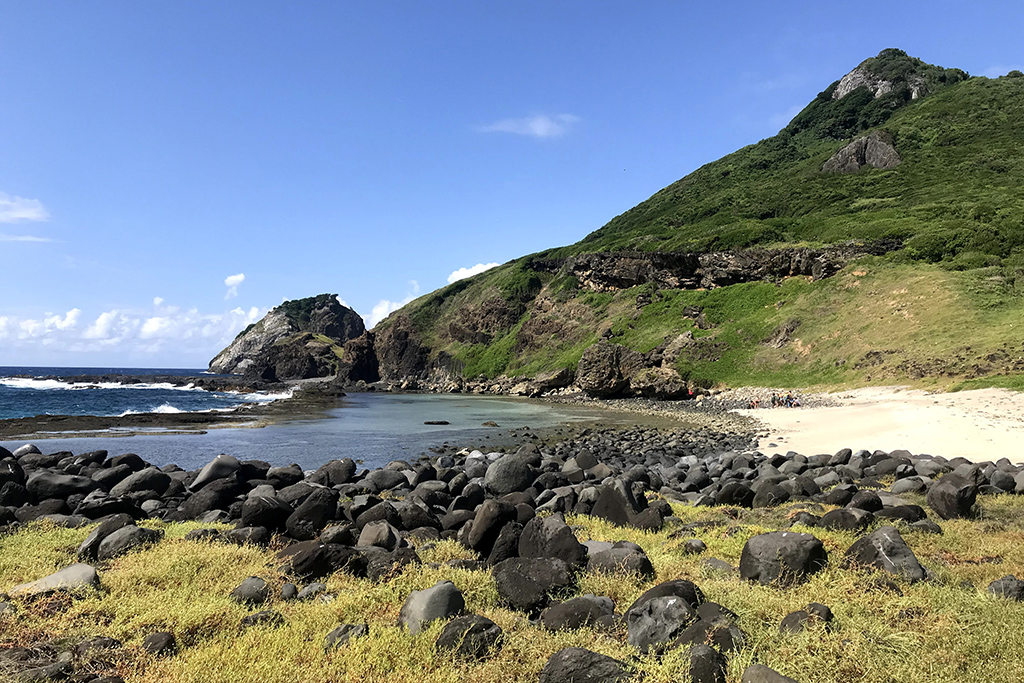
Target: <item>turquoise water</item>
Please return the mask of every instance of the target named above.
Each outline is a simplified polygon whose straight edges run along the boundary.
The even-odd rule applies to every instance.
[[[68,451],[78,453],[106,448],[111,455],[132,452],[157,465],[176,464],[186,469],[198,468],[220,453],[227,453],[241,459],[260,459],[275,465],[297,463],[305,469],[312,469],[333,458],[351,457],[369,467],[377,467],[396,459],[413,459],[446,442],[456,446],[486,441],[512,429],[550,427],[570,422],[598,422],[609,425],[635,422],[633,416],[589,408],[558,405],[526,399],[460,395],[401,395],[368,393],[350,395],[340,399],[337,406],[318,419],[291,419],[267,427],[252,429],[212,429],[204,434],[151,434],[117,437],[105,434],[84,438],[39,439],[34,441],[43,452]],[[448,426],[429,426],[422,423],[429,420],[448,420]],[[6,441],[0,445],[12,450],[25,442]],[[481,426],[484,421],[497,422],[498,428]]]

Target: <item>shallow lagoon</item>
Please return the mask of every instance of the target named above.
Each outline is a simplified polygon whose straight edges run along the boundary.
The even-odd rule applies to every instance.
[[[223,428],[195,434],[161,433],[121,436],[105,433],[83,438],[50,438],[33,440],[43,452],[69,451],[79,453],[106,448],[113,455],[132,451],[157,466],[174,463],[186,469],[200,467],[221,452],[243,459],[261,459],[275,465],[296,463],[308,470],[334,458],[351,457],[369,467],[379,467],[394,459],[413,459],[446,442],[456,446],[488,443],[488,437],[497,440],[511,429],[542,429],[576,421],[610,426],[636,424],[637,415],[526,399],[461,395],[351,394],[338,400],[338,405],[310,419],[293,417],[262,428]],[[25,441],[7,441],[0,444],[11,451]],[[445,426],[424,425],[424,421],[449,421]],[[497,423],[499,427],[482,427],[487,420]]]

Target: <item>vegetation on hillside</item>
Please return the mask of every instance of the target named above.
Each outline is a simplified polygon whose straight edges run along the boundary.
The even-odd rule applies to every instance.
[[[466,377],[526,374],[574,365],[588,345],[610,326],[614,341],[645,351],[673,335],[691,330],[695,337],[714,337],[718,351],[680,363],[682,373],[705,382],[818,384],[961,379],[1018,372],[1007,363],[976,361],[990,354],[1014,353],[1024,338],[1010,323],[1024,306],[1018,295],[1024,286],[1024,111],[1024,79],[1011,73],[999,79],[969,78],[963,71],[930,66],[897,50],[886,50],[860,67],[895,83],[892,91],[876,99],[866,87],[833,101],[833,83],[777,135],[703,166],[573,245],[536,255],[555,259],[588,252],[655,251],[697,252],[792,245],[820,246],[855,241],[896,240],[904,246],[882,260],[872,259],[860,288],[846,286],[860,266],[852,264],[837,281],[737,284],[718,291],[661,291],[651,307],[635,310],[637,291],[585,292],[571,275],[533,272],[526,257],[419,298],[404,309],[432,352],[445,351],[464,363]],[[871,128],[884,131],[903,160],[892,171],[867,168],[852,174],[823,174],[821,165],[853,137]],[[487,328],[487,342],[452,338],[450,325],[461,325],[490,300],[507,301],[511,313],[500,327]],[[794,317],[802,319],[799,348],[767,349],[759,344],[774,327]],[[894,319],[878,312],[888,306],[867,284],[886,280],[897,291],[902,281],[914,282],[922,294],[893,295],[902,312]],[[706,306],[713,330],[697,330],[680,311],[689,304]],[[942,366],[932,362],[944,354],[964,360]],[[928,95],[911,99],[910,83]],[[533,333],[539,328],[549,336],[543,345]],[[865,353],[881,352],[863,363]],[[939,301],[955,307],[940,311]]]
[[[84,638],[102,635],[122,640],[126,646],[97,664],[97,672],[119,673],[130,683],[272,683],[356,681],[493,682],[534,681],[549,656],[563,647],[580,646],[634,663],[646,683],[667,683],[686,679],[686,662],[678,650],[661,658],[639,654],[626,643],[622,633],[589,628],[560,632],[546,631],[501,605],[491,573],[442,566],[449,559],[468,558],[470,552],[452,540],[418,551],[425,564],[411,566],[388,580],[375,582],[338,573],[325,580],[334,601],[277,602],[270,606],[283,614],[286,626],[239,629],[239,620],[251,612],[228,598],[229,592],[249,575],[262,576],[277,592],[283,582],[272,550],[182,539],[186,531],[205,525],[145,523],[165,530],[167,538],[156,547],[132,553],[100,566],[102,588],[74,601],[58,598],[20,604],[17,615],[0,616],[3,649],[47,640],[70,647]],[[748,537],[788,525],[799,504],[776,509],[742,510],[672,505],[683,522],[711,520],[725,524],[695,532],[709,549],[702,555],[686,555],[681,548],[688,538],[671,536],[671,527],[655,533],[616,527],[594,517],[569,516],[581,540],[629,540],[645,548],[658,576],[648,583],[631,576],[583,575],[574,595],[590,593],[612,597],[619,613],[653,583],[678,578],[694,580],[708,598],[735,612],[747,640],[745,649],[728,657],[728,681],[736,683],[746,667],[757,661],[798,680],[825,683],[950,683],[963,681],[1018,682],[1024,672],[1016,653],[1024,651],[1024,604],[1000,599],[984,592],[989,583],[1008,574],[1024,576],[1024,529],[1021,525],[1024,497],[979,496],[982,513],[975,519],[943,522],[942,536],[903,529],[904,538],[935,578],[912,585],[896,578],[897,593],[869,573],[839,568],[843,552],[857,539],[856,533],[795,526],[820,538],[831,556],[828,568],[790,590],[747,583],[735,575],[716,573],[701,564],[709,556],[736,565]],[[401,605],[410,592],[432,586],[439,580],[451,580],[465,594],[467,610],[490,618],[505,630],[503,649],[481,663],[462,661],[433,648],[443,624],[436,623],[416,637],[395,625]],[[0,538],[0,590],[44,575],[75,561],[75,550],[92,528],[68,529],[35,523]],[[816,624],[799,634],[779,633],[781,618],[811,602],[828,604],[836,615],[831,629]],[[370,624],[370,634],[332,652],[323,652],[323,636],[344,622]],[[140,647],[147,634],[165,630],[175,633],[181,651],[173,657],[153,657]]]

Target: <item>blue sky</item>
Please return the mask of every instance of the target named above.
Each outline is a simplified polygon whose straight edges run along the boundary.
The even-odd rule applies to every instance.
[[[1024,66],[1019,31],[1024,24],[1024,2],[878,2],[605,2],[598,0],[526,2],[49,2],[6,0],[0,8],[0,365],[202,367],[236,332],[283,300],[332,292],[373,322],[408,298],[444,286],[456,272],[573,242],[704,163],[773,134],[820,91],[880,49],[896,46],[931,63],[994,77]]]

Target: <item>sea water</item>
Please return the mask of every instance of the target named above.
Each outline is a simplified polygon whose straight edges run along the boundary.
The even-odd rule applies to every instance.
[[[486,448],[487,443],[512,429],[540,429],[573,422],[629,425],[636,417],[601,410],[509,397],[367,393],[344,396],[332,407],[306,419],[297,415],[260,428],[212,428],[204,433],[176,433],[172,430],[145,430],[134,436],[119,436],[111,432],[97,432],[95,436],[72,438],[43,438],[30,440],[45,452],[67,451],[79,453],[103,449],[114,455],[131,452],[158,466],[174,463],[186,469],[198,468],[222,452],[243,459],[259,459],[278,466],[294,463],[310,470],[331,459],[349,457],[368,467],[378,467],[397,459],[414,459],[443,444],[458,446],[472,444]],[[53,406],[50,414],[96,414],[119,415],[128,410],[141,410],[165,399],[177,409],[207,409],[204,399],[214,404],[237,397],[202,396],[211,392],[151,387],[132,390],[115,386],[78,389],[0,385],[0,411],[15,412],[5,401],[28,394],[41,405]],[[133,370],[121,370],[124,375],[160,374],[195,375],[194,371]],[[78,372],[42,372],[38,375],[113,374],[108,370],[74,369]],[[24,368],[0,368],[0,377],[26,373]],[[0,441],[0,446],[13,450],[27,441]],[[446,421],[448,425],[425,425],[426,421]],[[498,427],[482,425],[493,421]]]
[[[175,413],[230,410],[244,403],[271,401],[289,394],[222,392],[205,391],[188,384],[181,386],[159,381],[134,383],[66,381],[52,377],[69,378],[85,375],[119,375],[192,377],[203,374],[203,370],[136,368],[7,367],[0,367],[0,419],[5,419],[43,415],[78,415],[123,416],[136,413]]]

